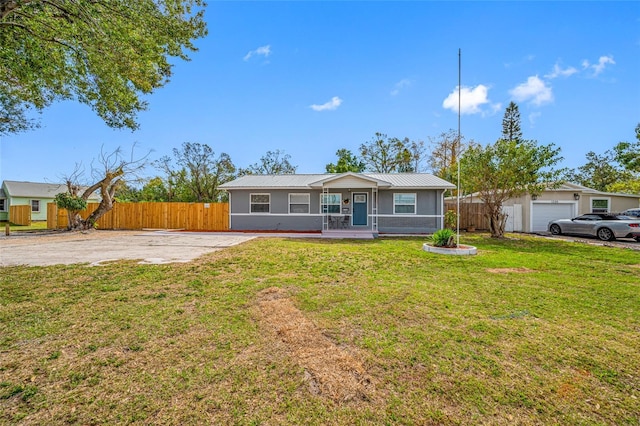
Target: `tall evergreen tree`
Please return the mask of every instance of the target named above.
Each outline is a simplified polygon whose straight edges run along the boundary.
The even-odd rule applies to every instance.
[[[506,108],[502,123],[502,134],[501,139],[508,141],[514,141],[518,142],[522,140],[521,121],[519,110],[518,106],[512,101]]]

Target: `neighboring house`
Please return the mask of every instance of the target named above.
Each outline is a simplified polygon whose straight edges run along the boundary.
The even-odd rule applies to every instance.
[[[241,230],[320,231],[330,233],[364,231],[372,233],[431,233],[443,227],[445,190],[456,188],[453,184],[429,174],[388,174],[347,172],[339,174],[246,175],[219,187],[229,192],[230,230]]]
[[[31,219],[34,221],[43,221],[47,220],[47,205],[53,202],[55,196],[59,193],[67,192],[67,185],[58,184],[12,181],[4,180],[0,189],[0,221],[9,221],[9,207],[19,205],[31,205]],[[88,201],[91,202],[100,202],[99,197],[92,195]]]
[[[546,231],[548,222],[552,220],[575,217],[579,215],[594,212],[619,212],[640,206],[640,195],[613,193],[599,191],[572,183],[565,183],[556,189],[548,189],[536,197],[526,194],[520,197],[510,199],[503,203],[503,210],[508,216],[505,231],[510,232],[537,232]],[[460,202],[482,202],[477,194],[465,198]]]
[[[6,194],[5,194],[3,186],[1,186],[0,189],[0,221],[7,221],[8,219],[8,213],[9,209],[8,206],[8,202]]]

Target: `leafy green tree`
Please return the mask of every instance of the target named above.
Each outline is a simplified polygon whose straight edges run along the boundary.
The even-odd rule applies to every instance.
[[[297,166],[292,165],[290,161],[291,156],[280,150],[274,151],[267,151],[267,153],[260,158],[260,161],[251,165],[246,169],[241,169],[238,174],[241,175],[251,174],[258,175],[270,175],[293,174],[297,171]]]
[[[0,135],[19,132],[36,126],[37,122],[29,119],[29,110],[41,111],[55,101],[73,99],[87,105],[111,127],[137,129],[136,114],[148,106],[142,97],[165,85],[172,75],[172,58],[188,59],[187,51],[196,51],[193,40],[205,36],[207,32],[203,16],[205,0],[90,0],[0,0]]]
[[[86,209],[87,205],[87,201],[81,197],[77,195],[72,195],[72,192],[76,192],[68,181],[68,186],[69,192],[65,193],[61,193],[57,194],[54,198],[54,202],[58,208],[65,209],[67,210],[68,225],[68,229],[72,228],[74,219],[82,210]]]
[[[326,165],[326,173],[342,173],[351,172],[360,173],[365,170],[365,165],[363,161],[356,156],[349,150],[344,148],[339,150],[335,153],[338,158],[337,163],[330,163]]]
[[[380,173],[388,173],[415,172],[419,170],[419,165],[422,159],[424,152],[424,142],[413,142],[406,138],[402,140],[395,137],[391,138],[382,133],[377,132],[370,142],[361,144],[359,148],[360,154],[365,166],[365,170]]]
[[[141,192],[139,188],[134,185],[129,184],[128,182],[123,182],[117,189],[114,195],[115,200],[120,203],[131,202],[139,202],[140,200]]]
[[[635,195],[640,194],[640,178],[631,178],[631,179],[613,183],[608,186],[607,188],[609,192],[618,193],[634,194]]]
[[[233,179],[236,169],[228,154],[222,152],[217,158],[210,145],[190,142],[185,142],[180,149],[174,148],[173,153],[177,166],[174,166],[172,159],[166,155],[154,164],[167,175],[167,192],[169,201],[198,202],[216,202],[225,200],[226,193],[219,189],[220,185]]]
[[[576,170],[572,170],[567,176],[567,180],[600,191],[608,191],[610,186],[622,181],[625,181],[630,178],[630,174],[622,169],[617,163],[615,159],[615,155],[611,150],[607,150],[604,154],[599,155],[592,151],[588,152],[586,155],[587,162]]]
[[[535,141],[519,140],[506,140],[500,139],[496,143],[485,146],[477,145],[470,146],[464,153],[460,160],[461,174],[461,185],[465,192],[478,192],[487,209],[491,236],[499,239],[503,236],[507,217],[502,211],[502,206],[505,200],[528,193],[535,195],[541,193],[545,188],[557,186],[564,171],[559,169],[552,169],[563,158],[559,156],[560,148],[555,148],[553,144],[539,146]]]
[[[154,178],[143,180],[147,182],[141,188],[137,186],[129,184],[128,182],[121,185],[116,192],[115,197],[118,202],[165,202],[169,201],[168,192],[165,183],[161,177],[154,177]]]
[[[567,180],[601,191],[636,194],[640,193],[640,123],[635,128],[636,142],[619,142],[612,150],[608,150],[600,155],[590,151],[586,156],[586,163],[569,173]]]
[[[161,177],[154,177],[149,180],[142,188],[139,193],[139,197],[140,201],[153,202],[164,202],[168,201],[168,191],[166,187],[164,182]]]
[[[634,173],[640,173],[640,123],[635,127],[636,141],[634,142],[620,142],[614,147],[615,157],[618,162],[628,171]]]
[[[513,140],[518,141],[522,140],[521,121],[518,105],[512,101],[506,108],[502,123],[502,132],[501,139],[506,140]]]

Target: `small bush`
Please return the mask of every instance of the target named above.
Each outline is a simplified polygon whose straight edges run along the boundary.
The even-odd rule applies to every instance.
[[[452,210],[448,210],[445,214],[445,219],[444,217],[445,225],[446,227],[450,229],[456,229],[457,227],[457,214],[456,212]]]
[[[446,228],[436,231],[432,236],[432,241],[435,247],[450,247],[455,246],[455,242],[454,244],[453,239],[455,233],[453,230]]]

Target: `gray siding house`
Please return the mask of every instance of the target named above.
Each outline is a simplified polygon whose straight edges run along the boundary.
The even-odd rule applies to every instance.
[[[230,213],[230,230],[255,231],[311,231],[331,233],[362,231],[374,234],[383,233],[431,233],[443,227],[444,209],[444,192],[456,186],[431,174],[411,173],[399,174],[349,173],[338,174],[247,175],[219,186],[229,193]]]

